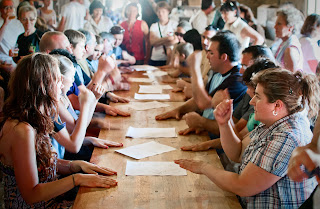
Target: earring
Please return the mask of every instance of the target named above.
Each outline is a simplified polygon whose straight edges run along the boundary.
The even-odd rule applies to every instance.
[[[274,110],[273,111],[273,115],[276,116],[279,114]]]

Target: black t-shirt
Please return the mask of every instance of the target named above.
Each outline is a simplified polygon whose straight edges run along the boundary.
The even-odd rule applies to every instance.
[[[41,38],[43,34],[44,33],[37,29],[36,30],[33,34],[32,34],[28,36],[24,36],[24,33],[23,33],[18,36],[17,43],[19,50],[19,54],[18,52],[19,60],[21,56],[25,56],[31,54],[35,52],[39,52],[39,43]]]

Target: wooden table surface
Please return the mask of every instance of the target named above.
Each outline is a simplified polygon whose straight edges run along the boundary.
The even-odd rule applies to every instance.
[[[187,176],[125,176],[125,170],[127,161],[171,161],[182,158],[200,160],[211,163],[220,168],[223,168],[215,150],[211,150],[203,152],[187,152],[179,150],[181,146],[208,140],[209,136],[199,136],[195,135],[185,136],[179,136],[175,138],[139,139],[126,138],[125,135],[129,126],[140,128],[147,127],[157,127],[161,128],[176,127],[176,132],[187,127],[184,121],[169,120],[165,121],[157,121],[154,119],[156,115],[167,111],[173,108],[180,106],[184,102],[165,102],[169,107],[140,111],[136,111],[130,108],[125,104],[111,104],[120,109],[131,112],[131,117],[115,117],[107,116],[105,120],[109,120],[112,125],[118,127],[118,130],[101,130],[99,138],[112,140],[123,143],[124,147],[135,145],[151,141],[152,140],[176,148],[176,150],[158,155],[145,158],[140,160],[136,160],[115,152],[115,150],[123,148],[111,148],[107,149],[95,148],[91,160],[93,163],[113,169],[118,172],[118,176],[110,176],[118,181],[118,186],[110,189],[91,188],[81,187],[75,201],[73,209],[92,208],[129,209],[133,208],[138,209],[159,209],[200,208],[235,209],[241,207],[235,195],[231,193],[224,191],[211,182],[206,176],[195,174],[187,171]],[[134,84],[132,89],[127,94],[137,91],[136,84]],[[175,95],[182,96],[182,93],[175,93]]]
[[[173,87],[176,86],[175,83],[170,82],[172,79],[169,78],[169,76],[154,76],[155,82],[151,83],[146,83],[130,82],[130,87],[131,85],[130,91],[120,91],[114,92],[118,95],[123,97],[128,98],[132,101],[142,101],[140,100],[135,100],[134,97],[135,93],[138,93],[139,87],[139,85],[150,85],[154,84],[169,85]],[[173,90],[165,90],[167,89],[163,90],[163,94],[169,94],[170,96],[170,100],[163,100],[161,101],[181,102],[185,101],[185,97],[184,97],[183,93],[180,92],[176,93],[171,91]],[[138,72],[134,71],[134,73],[130,74],[125,74],[123,75],[127,78],[148,78],[148,76],[144,75],[143,76],[143,71]],[[168,81],[168,82],[162,82],[164,81]]]

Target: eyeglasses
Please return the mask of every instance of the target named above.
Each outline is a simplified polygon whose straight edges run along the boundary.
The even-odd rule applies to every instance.
[[[14,7],[12,6],[7,6],[2,9],[6,10],[13,10]]]
[[[174,34],[177,36],[183,37],[184,33],[175,32]]]
[[[28,19],[31,23],[32,22],[36,20],[36,18],[24,18],[19,21],[23,22],[27,22]]]

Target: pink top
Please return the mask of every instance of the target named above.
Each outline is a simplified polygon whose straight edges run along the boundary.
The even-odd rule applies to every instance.
[[[144,60],[144,56],[145,56],[143,40],[144,38],[144,34],[142,30],[141,29],[141,25],[142,21],[140,20],[136,20],[136,21],[131,29],[129,29],[127,21],[122,22],[121,25],[125,30],[124,35],[123,41],[123,45],[125,46],[128,53],[134,56],[137,61],[140,60]]]

